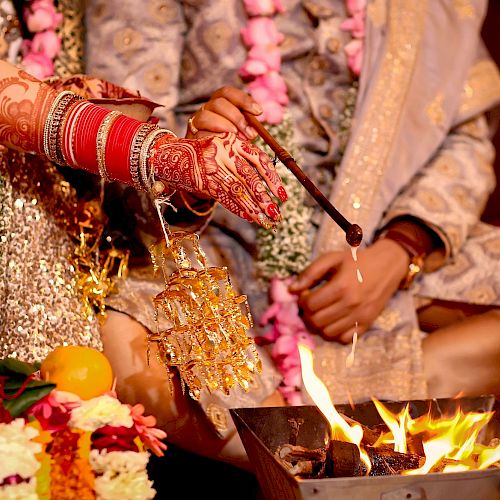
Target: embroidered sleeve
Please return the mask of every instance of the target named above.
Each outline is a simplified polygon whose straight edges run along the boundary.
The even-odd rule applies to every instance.
[[[410,215],[423,221],[440,236],[446,249],[446,257],[455,255],[460,249],[472,228],[479,220],[488,198],[495,185],[495,177],[492,165],[494,150],[489,137],[488,125],[484,116],[479,116],[456,127],[449,134],[432,160],[396,198],[385,215],[383,226],[396,217]]]

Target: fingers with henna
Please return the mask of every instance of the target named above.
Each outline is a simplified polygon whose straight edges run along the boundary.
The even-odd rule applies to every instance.
[[[264,184],[258,174],[246,160],[240,157],[236,157],[234,159],[238,175],[247,188],[252,197],[259,206],[262,211],[271,219],[275,221],[281,221],[281,214],[277,205],[273,201],[269,195]]]
[[[238,153],[246,159],[257,171],[266,183],[270,190],[281,202],[285,202],[288,197],[275,166],[267,154],[252,144],[245,142],[241,142],[238,146]]]

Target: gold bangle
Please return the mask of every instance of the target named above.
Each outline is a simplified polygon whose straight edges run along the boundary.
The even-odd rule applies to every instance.
[[[191,206],[187,201],[185,197],[183,190],[179,191],[181,198],[185,206],[189,211],[198,216],[206,216],[211,214],[214,210],[216,206],[216,202],[215,202],[210,206],[208,210],[202,212],[198,211]]]
[[[145,138],[140,148],[139,163],[140,182],[143,190],[150,192],[155,181],[154,176],[153,167],[148,172],[148,163],[150,152],[150,148],[157,139],[165,135],[174,135],[171,131],[167,129],[158,128],[151,131]]]
[[[97,133],[96,144],[97,163],[100,175],[106,181],[110,181],[107,171],[105,162],[106,148],[107,141],[110,129],[117,118],[123,114],[117,111],[113,111],[106,115],[100,125]]]
[[[43,134],[43,142],[44,152],[48,159],[60,165],[65,165],[65,159],[59,146],[59,136],[62,122],[66,114],[67,110],[74,101],[81,100],[83,98],[69,91],[64,91],[57,95],[51,106],[48,114],[46,118]]]

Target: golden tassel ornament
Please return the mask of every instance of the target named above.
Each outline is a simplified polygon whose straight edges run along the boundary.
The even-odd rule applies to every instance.
[[[155,200],[166,240],[150,248],[154,269],[163,271],[166,289],[154,297],[155,319],[158,326],[160,314],[164,316],[169,325],[168,329],[149,333],[148,341],[157,342],[160,361],[170,370],[178,369],[183,390],[187,389],[191,397],[198,401],[202,390],[221,391],[227,395],[234,386],[238,385],[245,391],[249,390],[254,374],[261,372],[262,367],[252,338],[246,334],[253,325],[246,296],[235,293],[226,267],[208,267],[205,254],[199,245],[199,235],[182,231],[170,232],[161,214],[160,205],[163,201]]]

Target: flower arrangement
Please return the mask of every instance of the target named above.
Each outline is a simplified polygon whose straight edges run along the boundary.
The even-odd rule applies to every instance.
[[[24,39],[21,47],[22,55],[21,63],[27,72],[39,79],[42,80],[54,74],[54,60],[60,51],[61,47],[61,40],[56,30],[62,21],[63,16],[55,7],[53,0],[28,0],[24,8],[23,16],[30,34],[30,38]]]
[[[258,118],[270,124],[277,124],[282,121],[285,107],[288,103],[287,87],[283,78],[279,72],[281,64],[281,55],[279,47],[285,37],[278,31],[272,17],[276,14],[284,11],[281,0],[244,0],[245,8],[249,18],[247,25],[242,29],[241,34],[244,43],[248,49],[247,58],[240,70],[240,75],[247,83],[250,94],[262,105],[264,111]]]
[[[272,232],[261,228],[257,229],[257,273],[269,288],[270,306],[259,321],[262,327],[269,327],[265,334],[255,339],[259,345],[271,345],[271,356],[283,379],[279,389],[286,401],[293,405],[303,404],[301,397],[301,376],[300,359],[297,344],[301,342],[313,348],[314,342],[300,316],[296,296],[288,292],[288,287],[294,276],[306,268],[310,261],[312,248],[311,218],[314,210],[305,203],[306,192],[294,176],[280,162],[276,167],[288,194],[288,202],[280,207],[283,219],[280,225]],[[274,20],[274,15],[285,12],[281,0],[243,0],[249,20],[241,32],[243,42],[248,49],[247,57],[240,70],[240,75],[254,98],[263,108],[263,114],[258,118],[269,124],[268,131],[300,164],[300,153],[294,143],[292,120],[286,110],[288,99],[286,84],[280,73],[281,63],[280,45],[285,37],[277,30]],[[350,32],[353,38],[344,48],[347,58],[347,63],[354,76],[359,76],[362,62],[366,0],[347,0],[347,10],[350,17],[341,24],[341,29]],[[339,149],[339,162],[344,150],[351,124],[357,93],[357,81],[355,80],[347,93],[345,108],[339,117],[342,140]],[[274,152],[259,138],[256,144],[270,155]]]
[[[156,422],[154,417],[144,415],[144,406],[122,404],[112,390],[84,401],[74,393],[57,390],[55,384],[39,379],[38,367],[12,358],[0,360],[0,452],[3,458],[0,462],[0,497],[7,499],[72,499],[153,499],[156,493],[148,477],[146,468],[150,450],[161,457],[166,446],[161,440],[167,436],[164,432],[154,428]]]
[[[365,22],[366,6],[367,0],[347,0],[347,10],[350,16],[340,25],[341,29],[351,32],[352,40],[343,47],[347,57],[347,63],[354,75],[359,76],[361,72],[361,68],[363,56],[363,52],[365,31]]]
[[[304,202],[306,194],[301,184],[280,162],[276,167],[288,194],[288,202],[280,207],[283,219],[280,225],[272,232],[258,228],[257,233],[257,270],[261,279],[270,284],[269,292],[271,305],[260,320],[261,326],[270,326],[266,334],[256,338],[258,345],[272,344],[271,357],[283,377],[279,390],[289,404],[301,404],[300,387],[301,376],[300,361],[297,345],[300,340],[312,347],[313,341],[299,315],[297,297],[288,293],[287,288],[292,276],[301,271],[308,264],[311,251],[311,243],[308,227],[312,211]],[[249,20],[241,33],[243,41],[248,49],[247,59],[240,69],[240,75],[247,84],[250,93],[264,110],[259,119],[269,124],[269,132],[296,158],[298,154],[294,147],[292,122],[285,110],[288,100],[286,84],[280,73],[281,55],[279,47],[285,37],[277,29],[273,19],[274,15],[285,10],[280,0],[243,0]],[[258,146],[272,156],[269,146],[259,139]],[[276,252],[277,245],[281,251]]]

